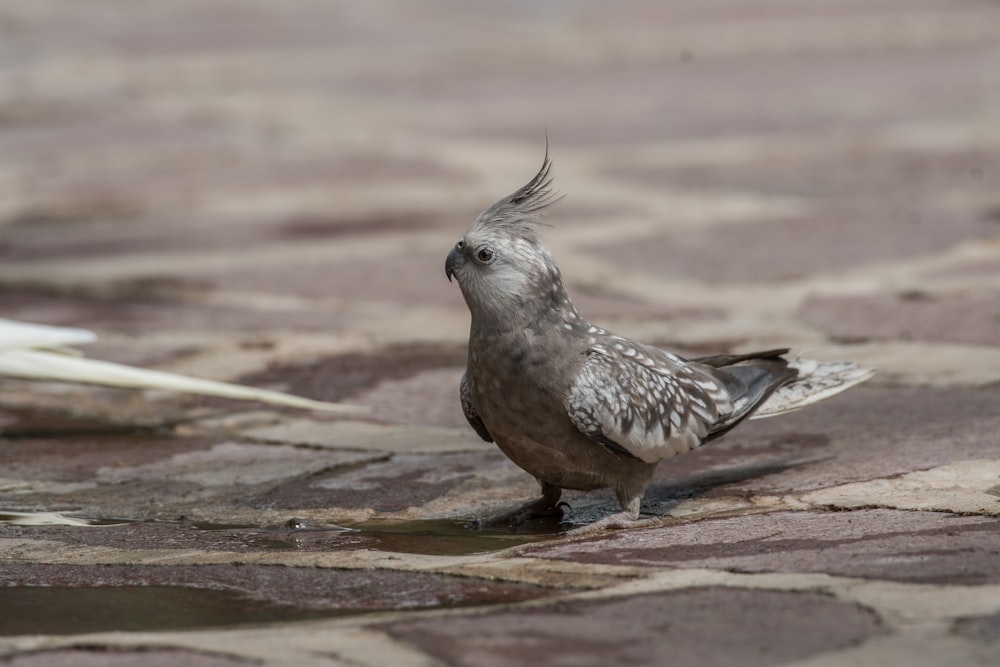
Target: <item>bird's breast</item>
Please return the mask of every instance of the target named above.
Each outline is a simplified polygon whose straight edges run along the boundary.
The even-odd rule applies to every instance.
[[[572,424],[565,406],[565,398],[578,366],[573,353],[563,354],[533,340],[530,335],[516,339],[473,339],[470,348],[467,380],[473,405],[501,451],[517,465],[537,478],[564,488],[587,490],[614,484],[617,458],[591,441]]]

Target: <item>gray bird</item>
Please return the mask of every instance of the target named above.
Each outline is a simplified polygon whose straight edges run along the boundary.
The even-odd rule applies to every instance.
[[[869,378],[874,372],[847,362],[824,363],[784,357],[788,349],[688,359],[608,332],[582,318],[567,295],[556,262],[537,236],[541,213],[558,198],[553,191],[548,150],[540,170],[526,185],[487,208],[451,249],[444,264],[447,278],[457,280],[471,315],[467,368],[460,384],[461,405],[468,421],[482,439],[495,443],[508,458],[540,482],[542,497],[501,518],[515,524],[533,517],[559,514],[562,489],[586,490],[613,488],[623,511],[600,521],[590,527],[621,527],[638,522],[641,500],[660,460],[691,450],[729,431],[745,419],[784,413],[835,395]]]

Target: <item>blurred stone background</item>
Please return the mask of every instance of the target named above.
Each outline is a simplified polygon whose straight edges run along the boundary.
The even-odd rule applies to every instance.
[[[0,5],[0,317],[97,330],[88,356],[374,406],[369,418],[349,420],[225,401],[7,380],[0,384],[0,510],[62,512],[131,522],[108,528],[0,526],[0,595],[41,583],[214,587],[275,601],[283,590],[328,590],[304,606],[354,610],[369,595],[380,610],[463,604],[500,605],[441,626],[434,610],[316,626],[284,625],[278,634],[93,635],[88,646],[117,647],[119,659],[338,664],[387,664],[477,664],[642,662],[670,650],[704,664],[996,664],[1000,591],[997,487],[1000,470],[1000,4],[991,0],[544,2],[202,0],[198,2],[9,0]],[[850,358],[881,370],[867,386],[798,415],[749,424],[711,447],[664,464],[643,512],[666,517],[664,528],[548,546],[509,547],[512,539],[473,537],[449,524],[516,503],[534,493],[534,483],[468,430],[456,400],[469,318],[458,290],[443,277],[444,254],[481,210],[531,177],[542,160],[547,135],[561,201],[544,233],[583,315],[609,329],[687,353],[789,346],[820,358]],[[417,542],[362,531],[271,539],[291,516],[322,525],[378,521],[426,522]],[[75,639],[0,638],[6,660],[21,666],[87,658]],[[376,569],[373,581],[348,601],[307,575],[312,567]],[[650,626],[657,612],[707,608],[707,633]],[[583,523],[614,509],[611,496],[573,495],[569,523]],[[533,616],[534,645],[518,644],[522,610],[501,605],[546,596],[559,600]],[[793,624],[812,615],[828,617],[838,632],[812,633]],[[395,574],[429,570],[417,596]],[[211,563],[240,563],[251,576],[204,569]],[[515,541],[550,541],[550,528]],[[466,577],[495,582],[470,593]],[[191,522],[235,528],[198,532]],[[566,608],[586,625],[562,624]],[[580,648],[579,626],[594,642]]]

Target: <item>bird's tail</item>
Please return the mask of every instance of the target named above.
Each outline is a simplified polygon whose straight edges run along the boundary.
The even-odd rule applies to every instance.
[[[752,415],[750,419],[765,418],[797,410],[829,398],[867,380],[874,375],[875,370],[863,368],[852,362],[823,362],[798,358],[788,362],[788,368],[798,371],[798,378],[778,388]]]

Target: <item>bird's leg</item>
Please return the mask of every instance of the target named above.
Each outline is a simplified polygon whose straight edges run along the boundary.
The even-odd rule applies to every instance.
[[[623,511],[603,518],[593,523],[570,530],[567,534],[574,535],[582,535],[598,533],[608,529],[617,529],[641,527],[658,524],[660,519],[656,518],[641,520],[639,518],[641,503],[645,489],[645,484],[620,487],[616,489],[616,494]]]
[[[541,498],[526,503],[513,511],[479,520],[473,523],[478,527],[517,526],[535,518],[556,517],[563,515],[562,503],[558,502],[562,493],[562,488],[540,481],[542,494]]]

